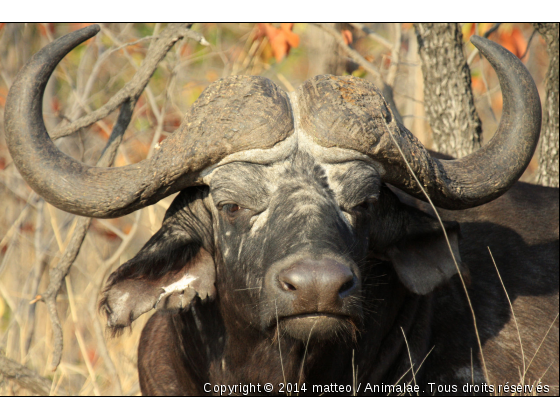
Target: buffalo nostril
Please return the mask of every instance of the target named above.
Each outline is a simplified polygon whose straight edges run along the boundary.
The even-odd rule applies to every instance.
[[[292,284],[284,281],[280,281],[281,286],[284,290],[289,291],[295,291],[297,288]]]
[[[353,289],[356,284],[356,279],[354,276],[353,278],[344,283],[340,288],[338,292],[340,296],[344,294],[350,290]]]

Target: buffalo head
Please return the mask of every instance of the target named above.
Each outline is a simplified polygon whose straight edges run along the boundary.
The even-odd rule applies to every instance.
[[[18,76],[10,92],[6,109],[6,129],[9,148],[17,167],[30,185],[50,203],[68,212],[91,217],[117,217],[141,208],[181,190],[168,212],[161,228],[134,258],[119,268],[109,279],[101,304],[112,328],[118,330],[152,308],[177,311],[187,307],[196,299],[217,298],[225,325],[272,335],[282,332],[297,340],[354,337],[368,312],[375,314],[374,300],[387,298],[378,286],[388,270],[393,270],[403,287],[414,294],[426,294],[458,272],[438,223],[433,218],[401,203],[389,185],[421,199],[425,197],[412,172],[435,205],[449,209],[463,209],[481,205],[502,195],[521,176],[535,149],[539,135],[541,112],[537,90],[527,70],[510,52],[485,39],[473,36],[472,41],[493,66],[499,76],[504,98],[504,111],[497,133],[482,149],[459,160],[440,160],[431,156],[408,130],[397,121],[378,90],[370,83],[354,77],[316,76],[289,96],[269,80],[261,77],[234,76],[212,83],[195,103],[176,132],[157,147],[152,158],[121,168],[91,168],[61,153],[50,140],[42,119],[42,95],[47,81],[55,66],[73,48],[98,31],[95,25],[63,37],[35,55]],[[445,225],[454,252],[458,258],[457,225]]]

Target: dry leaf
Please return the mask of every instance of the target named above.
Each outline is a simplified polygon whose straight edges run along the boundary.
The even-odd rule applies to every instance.
[[[257,26],[258,29],[256,37],[259,38],[264,37],[268,38],[274,56],[277,62],[280,62],[289,52],[291,48],[295,48],[299,46],[299,35],[292,33],[293,23],[282,23],[279,29],[268,23],[259,23]]]
[[[514,54],[519,58],[521,58],[525,52],[527,48],[527,41],[520,30],[516,26],[510,30],[506,29],[502,31],[498,31],[499,35],[498,43],[508,50]],[[526,62],[527,56],[522,60]]]
[[[353,41],[353,36],[351,31],[349,30],[342,30],[341,33],[343,37],[344,41],[346,45],[351,45]]]

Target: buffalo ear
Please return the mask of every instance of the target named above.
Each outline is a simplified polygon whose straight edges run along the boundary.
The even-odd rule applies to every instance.
[[[197,250],[189,250],[189,245],[177,252],[194,254],[180,267],[175,266],[164,274],[153,278],[144,268],[155,263],[142,249],[138,255],[114,272],[109,279],[99,306],[107,317],[107,326],[115,331],[128,326],[138,317],[152,309],[176,312],[189,308],[197,296],[202,300],[211,299],[215,296],[215,268],[212,256],[203,248],[198,245]],[[185,261],[185,255],[170,254],[166,257]]]
[[[211,251],[211,219],[202,203],[208,192],[202,189],[188,189],[179,194],[167,212],[161,228],[144,246],[136,256],[121,266],[109,277],[99,305],[100,310],[107,316],[107,326],[116,332],[129,325],[142,314],[153,309],[168,311],[178,311],[189,308],[196,296],[202,300],[213,298],[216,293],[215,286],[215,267]]]
[[[415,209],[410,215],[408,224],[407,233],[400,241],[388,248],[387,253],[400,280],[411,292],[421,295],[426,295],[442,284],[446,282],[457,273],[457,268],[451,254],[440,224],[429,216]],[[462,275],[468,281],[469,276],[467,267],[461,262],[459,248],[460,226],[455,222],[444,222],[445,229],[454,255]]]

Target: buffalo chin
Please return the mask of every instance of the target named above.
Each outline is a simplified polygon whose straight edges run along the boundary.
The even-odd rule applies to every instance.
[[[327,341],[332,340],[355,341],[357,329],[356,325],[349,317],[318,313],[316,314],[309,314],[287,317],[280,320],[279,326],[281,331],[296,339],[306,342],[309,340],[316,340]]]

